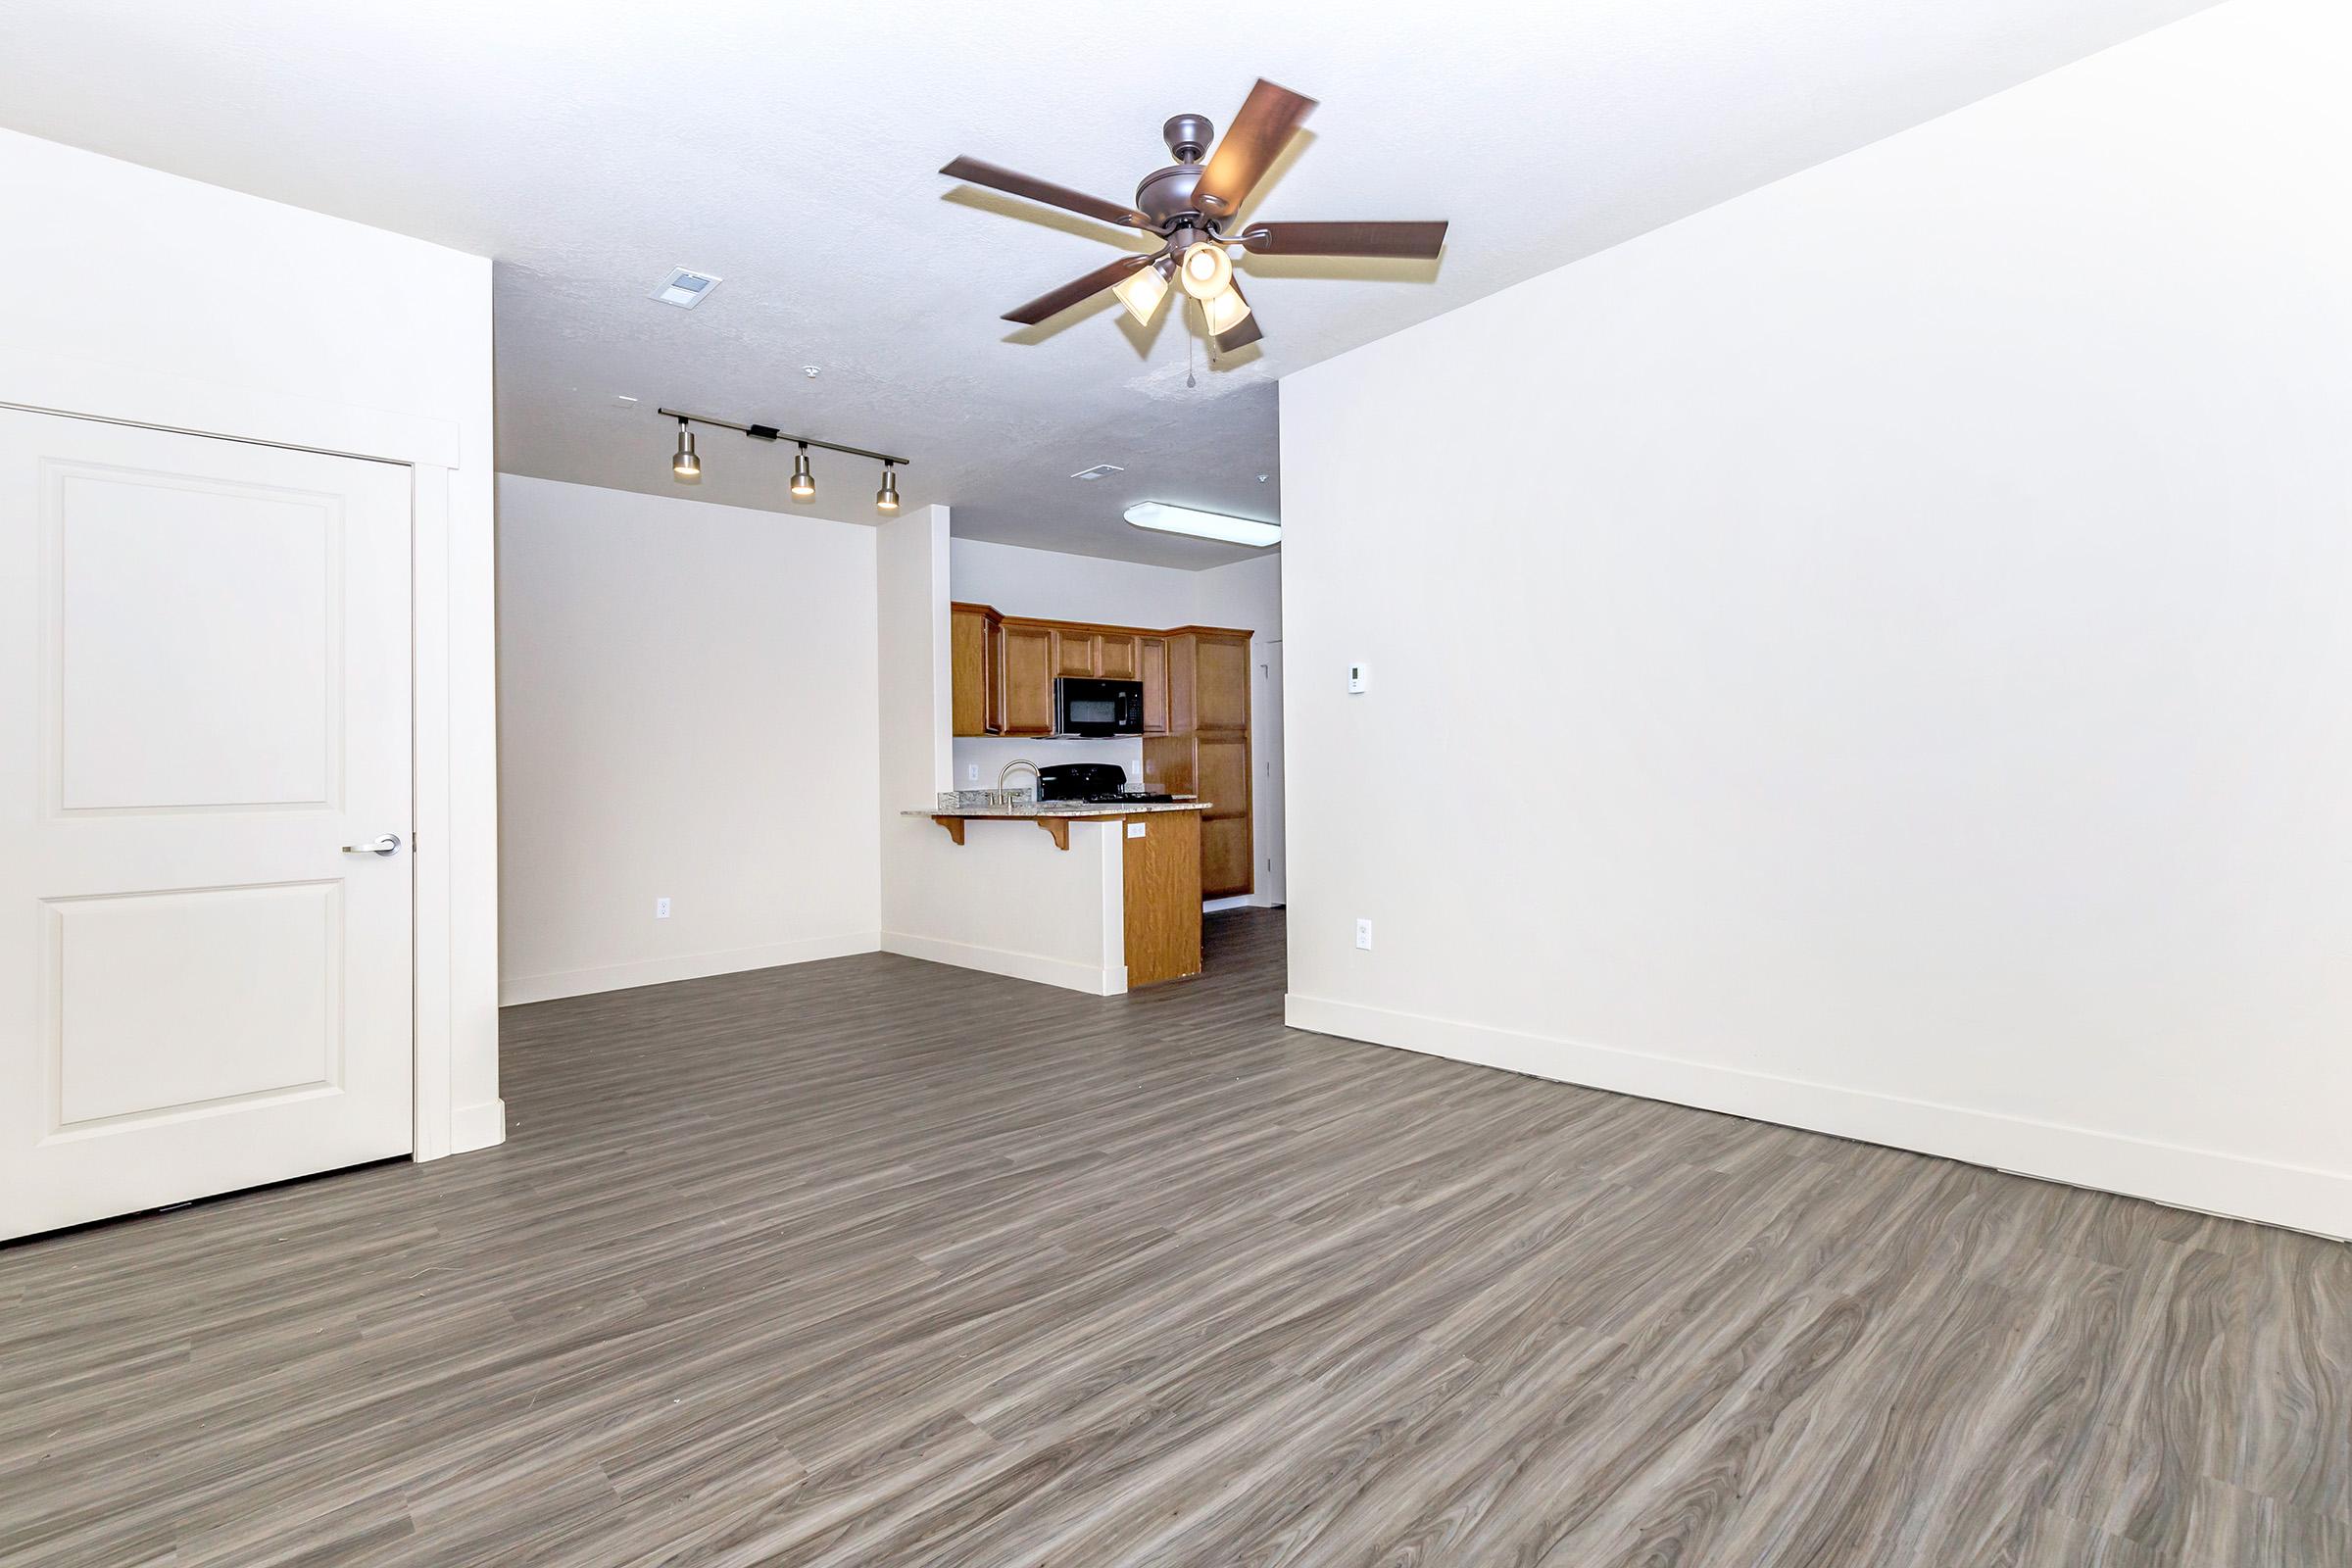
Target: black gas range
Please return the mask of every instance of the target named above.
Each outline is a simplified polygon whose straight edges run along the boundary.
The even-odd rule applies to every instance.
[[[1140,805],[1172,803],[1175,797],[1166,793],[1126,789],[1126,770],[1116,763],[1058,763],[1040,768],[1037,794],[1040,803],[1073,803],[1091,805]]]

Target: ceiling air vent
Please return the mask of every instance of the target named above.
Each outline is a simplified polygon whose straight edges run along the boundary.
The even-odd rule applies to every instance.
[[[678,267],[649,295],[652,299],[690,310],[700,304],[722,279],[717,276]]]
[[[1117,472],[1124,471],[1120,466],[1106,465],[1096,466],[1073,474],[1069,477],[1080,480],[1098,480]]]

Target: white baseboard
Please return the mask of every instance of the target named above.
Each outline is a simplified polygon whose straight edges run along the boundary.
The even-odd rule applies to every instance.
[[[529,976],[505,977],[500,983],[500,1005],[512,1005],[790,964],[878,951],[878,935],[869,932],[843,935]]]
[[[505,1110],[503,1099],[454,1107],[451,1114],[452,1132],[452,1154],[459,1154],[503,1144],[506,1137]]]
[[[1065,959],[895,932],[883,932],[879,943],[883,951],[910,957],[1020,979],[1100,996],[1120,995],[1127,990],[1126,966],[1098,966]]]
[[[2034,1177],[2342,1239],[2352,1239],[2352,1176],[2091,1130],[1475,1024],[1293,994],[1286,997],[1286,1022],[1293,1027],[1972,1162]]]

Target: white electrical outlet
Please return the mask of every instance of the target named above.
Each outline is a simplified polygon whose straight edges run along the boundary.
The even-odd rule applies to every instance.
[[[966,777],[968,783],[977,783],[979,778],[979,768],[977,763],[967,763]]]
[[[671,909],[671,900],[665,896],[655,900],[655,919],[666,919],[670,917]]]
[[[1369,673],[1369,665],[1362,662],[1353,662],[1348,667],[1348,691],[1351,694],[1359,694],[1368,691]]]
[[[1356,921],[1355,945],[1359,950],[1371,950],[1373,946],[1373,925],[1371,919],[1363,918]]]

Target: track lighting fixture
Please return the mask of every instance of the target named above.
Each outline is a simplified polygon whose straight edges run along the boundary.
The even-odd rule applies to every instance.
[[[907,465],[907,458],[792,434],[768,424],[736,422],[669,408],[659,409],[661,416],[678,421],[678,443],[672,459],[672,472],[678,483],[700,483],[702,471],[693,425],[734,430],[749,438],[767,443],[790,441],[797,448],[788,492],[796,503],[814,499],[816,490],[809,451],[815,448],[878,462],[883,466],[882,484],[875,497],[877,508],[886,514],[896,514],[902,508],[895,469]]]

